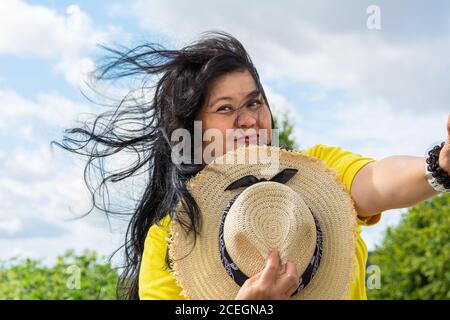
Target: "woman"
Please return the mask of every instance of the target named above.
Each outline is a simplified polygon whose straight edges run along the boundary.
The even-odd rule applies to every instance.
[[[238,40],[223,32],[207,33],[196,42],[179,50],[168,50],[156,45],[144,45],[128,51],[109,50],[112,60],[99,68],[99,79],[109,79],[129,76],[142,78],[143,90],[152,89],[145,84],[155,80],[153,95],[133,104],[133,99],[123,100],[115,111],[101,114],[91,126],[71,129],[63,143],[64,148],[90,157],[86,169],[102,168],[104,159],[123,150],[133,152],[139,156],[131,166],[121,171],[109,174],[101,170],[102,178],[100,188],[96,188],[90,180],[86,181],[93,191],[94,206],[111,213],[96,196],[107,189],[108,183],[122,180],[144,171],[147,175],[147,184],[131,217],[125,244],[126,267],[120,279],[119,294],[129,299],[182,299],[179,288],[170,272],[167,251],[168,224],[176,204],[182,200],[190,221],[183,221],[187,229],[196,234],[201,214],[194,200],[186,190],[185,182],[200,171],[208,161],[197,161],[199,153],[203,156],[211,143],[221,139],[221,148],[215,148],[211,153],[212,158],[243,143],[271,143],[273,120],[267,99],[256,69],[245,49]],[[384,210],[412,205],[437,194],[424,178],[425,157],[391,157],[378,161],[348,152],[338,147],[319,145],[303,152],[324,161],[328,167],[336,169],[354,201],[359,225],[375,224]],[[278,268],[278,254],[272,252],[262,273],[270,276],[253,276],[241,288],[236,299],[286,299],[291,293],[286,291],[297,274],[296,266],[288,262],[282,273],[269,271]],[[349,299],[365,299],[365,265],[368,252],[358,230],[354,279]],[[174,148],[179,141],[173,141],[173,135],[182,128],[190,133],[188,153],[183,155],[182,161],[174,161]],[[196,126],[200,122],[202,134],[212,130],[217,134],[200,145],[195,141]],[[446,158],[439,159],[442,168],[449,168],[446,144]],[[265,132],[266,141],[262,141],[259,132]]]

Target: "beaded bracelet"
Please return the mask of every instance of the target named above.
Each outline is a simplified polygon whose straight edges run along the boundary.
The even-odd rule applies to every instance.
[[[426,166],[426,173],[427,179],[431,186],[436,190],[442,192],[450,192],[450,175],[442,169],[439,165],[439,155],[441,150],[445,143],[444,141],[439,145],[435,145],[428,153],[429,157],[426,160],[427,165]]]

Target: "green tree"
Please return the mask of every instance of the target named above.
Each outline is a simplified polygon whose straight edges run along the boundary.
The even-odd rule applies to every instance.
[[[381,289],[367,290],[370,299],[450,299],[450,194],[442,194],[411,208],[404,215],[399,225],[395,227],[388,228],[381,246],[376,249],[370,257],[370,264],[379,266],[381,273]]]
[[[296,149],[298,148],[298,146],[295,140],[292,136],[293,130],[293,125],[290,121],[288,116],[286,113],[282,116],[281,120],[279,116],[273,115],[275,127],[279,130],[279,140],[280,146],[283,145]]]
[[[109,262],[104,262],[102,257],[99,257],[95,251],[86,251],[77,255],[71,250],[58,257],[57,262],[51,266],[46,266],[40,259],[29,259],[21,260],[14,258],[0,262],[0,299],[62,299],[66,300],[81,299],[85,300],[90,299],[116,299],[116,286],[118,275]]]

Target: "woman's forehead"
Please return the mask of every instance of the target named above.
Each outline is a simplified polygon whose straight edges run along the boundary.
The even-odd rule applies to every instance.
[[[214,80],[211,85],[208,92],[209,102],[213,102],[218,99],[225,97],[233,99],[241,99],[246,97],[249,93],[254,92],[257,88],[256,84],[251,74],[246,70],[244,71],[237,71],[228,73],[221,76]]]

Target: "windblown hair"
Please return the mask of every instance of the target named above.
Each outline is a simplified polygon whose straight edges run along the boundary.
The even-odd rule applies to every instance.
[[[184,209],[188,213],[189,221],[182,222],[186,230],[197,235],[201,222],[201,216],[197,204],[186,188],[186,181],[202,169],[204,165],[176,164],[171,160],[172,145],[170,138],[175,129],[183,128],[189,130],[193,138],[194,120],[205,101],[209,86],[214,79],[229,72],[249,70],[266,103],[268,103],[256,69],[242,44],[229,34],[222,32],[205,32],[198,40],[179,50],[169,50],[158,44],[147,43],[131,49],[122,47],[114,49],[102,46],[108,54],[94,73],[94,80],[140,79],[140,90],[153,93],[142,100],[134,100],[129,93],[121,101],[114,104],[112,109],[97,115],[92,122],[85,121],[80,127],[67,129],[61,143],[53,143],[67,150],[87,158],[84,179],[92,197],[92,206],[87,214],[96,208],[107,214],[130,214],[130,219],[123,247],[125,255],[124,271],[119,278],[118,291],[119,298],[132,299],[139,299],[138,276],[147,232],[152,225],[157,223],[169,213],[172,218],[176,204],[181,201]],[[108,188],[111,184],[133,177],[139,174],[145,174],[146,186],[141,192],[135,207],[127,213],[111,209]],[[113,155],[132,152],[136,157],[136,161],[119,171],[109,172],[105,169],[105,162]]]

